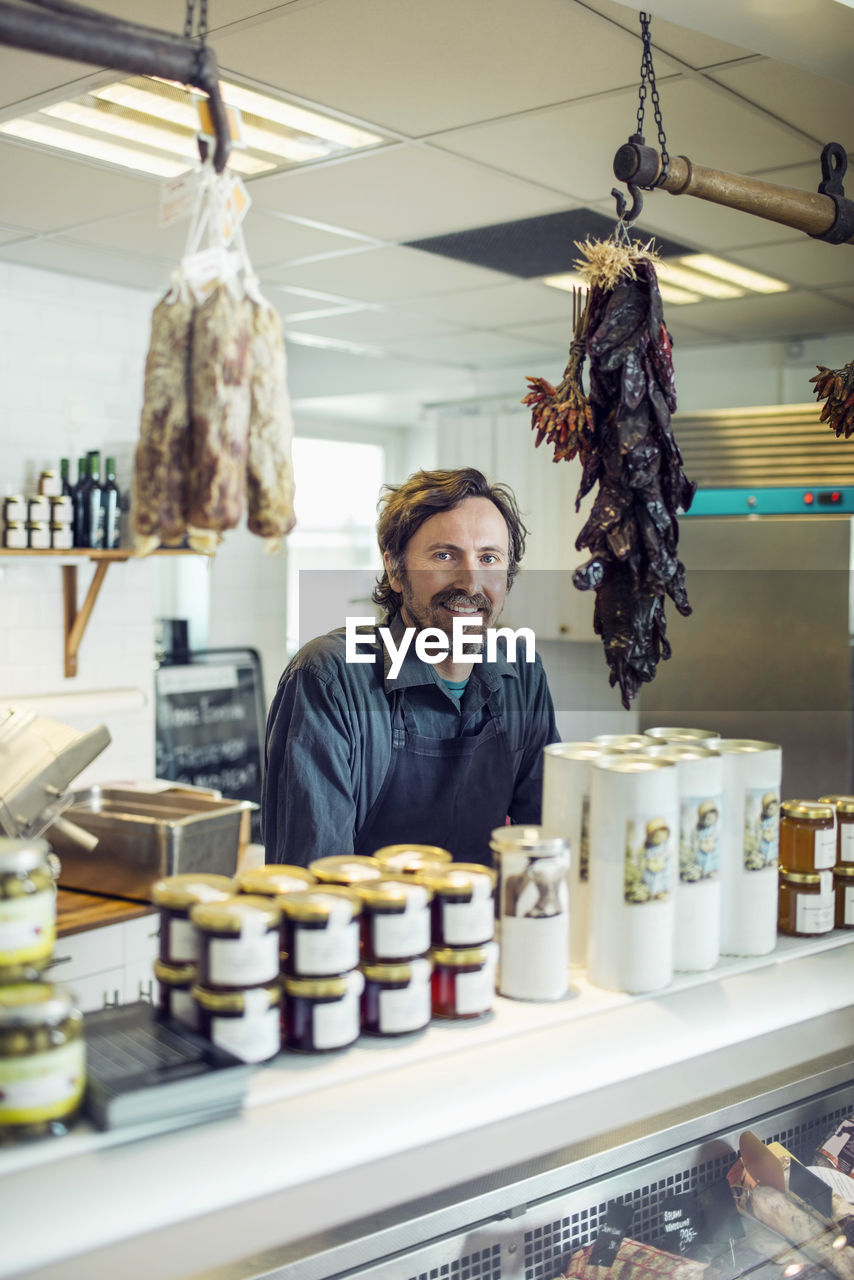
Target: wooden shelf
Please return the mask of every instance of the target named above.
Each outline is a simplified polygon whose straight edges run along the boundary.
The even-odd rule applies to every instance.
[[[67,678],[75,677],[78,672],[77,658],[80,646],[110,564],[149,558],[138,556],[132,548],[105,549],[73,548],[64,550],[10,549],[2,548],[0,552],[0,560],[25,557],[47,559],[60,562],[63,584],[63,615],[64,673]],[[77,560],[86,559],[94,563],[94,571],[82,606],[78,610],[77,597]],[[161,548],[149,554],[156,556],[195,555],[199,554],[187,548]]]

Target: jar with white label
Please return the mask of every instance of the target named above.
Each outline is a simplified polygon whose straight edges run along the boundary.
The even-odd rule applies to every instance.
[[[234,881],[228,876],[204,873],[181,873],[158,880],[151,888],[151,901],[160,908],[159,947],[159,960],[167,966],[197,962],[198,937],[190,919],[190,909],[197,904],[223,901],[234,894]]]
[[[450,864],[453,855],[447,850],[438,846],[414,844],[397,844],[378,848],[373,857],[384,866],[385,871],[406,876],[413,876],[424,870],[440,865]]]
[[[0,981],[26,976],[26,970],[41,970],[48,964],[54,947],[56,932],[56,886],[50,863],[50,846],[42,839],[26,840],[0,837]]]
[[[62,492],[62,483],[60,475],[57,471],[50,469],[41,470],[38,483],[38,493],[43,496],[50,497],[60,496]]]
[[[496,987],[496,971],[500,949],[494,941],[481,946],[464,948],[435,948],[429,953],[432,966],[432,1013],[436,1019],[472,1019],[482,1017],[492,1010]]]
[[[348,887],[359,883],[365,880],[378,879],[387,872],[375,858],[359,855],[336,855],[321,858],[310,863],[308,869],[319,883]]]
[[[255,894],[268,897],[278,902],[286,894],[303,891],[317,883],[314,876],[305,868],[286,864],[267,864],[238,871],[235,877],[235,884],[238,894]],[[281,923],[281,936],[280,949],[283,957],[286,949],[284,936],[285,920],[283,915]]]
[[[807,872],[832,868],[836,862],[837,842],[835,806],[829,802],[821,802],[809,800],[785,800],[780,807],[779,836],[779,861],[782,867],[790,871]]]
[[[50,520],[51,526],[58,525],[71,525],[73,518],[73,510],[71,498],[68,494],[61,494],[50,498]]]
[[[7,521],[4,527],[3,541],[5,549],[12,550],[22,550],[28,548],[28,530],[25,522],[19,521]]]
[[[17,494],[5,496],[3,506],[3,513],[4,523],[25,524],[28,518],[28,503],[24,495]]]
[[[829,803],[835,806],[837,821],[837,852],[836,861],[837,865],[849,864],[854,867],[854,796],[848,795],[825,795],[820,797],[820,803]]]
[[[384,964],[363,963],[361,967],[365,982],[361,1000],[361,1029],[371,1035],[394,1036],[421,1030],[429,1024],[432,1015],[431,980],[431,964],[428,958],[420,957],[406,963]]]
[[[64,1134],[78,1113],[85,1086],[85,1050],[82,1015],[75,1006],[70,991],[64,986],[37,981],[0,983],[0,1140],[14,1140]]]
[[[199,1032],[219,1047],[228,1051],[246,1063],[258,1063],[270,1060],[281,1051],[281,987],[277,981],[247,989],[227,991],[212,989],[196,983],[192,988],[192,997],[197,1007]]]
[[[409,960],[426,954],[429,949],[431,928],[430,909],[431,891],[422,884],[401,880],[384,879],[375,881],[364,882],[354,888],[362,904],[361,927],[361,954],[364,961],[375,963]]]
[[[431,940],[434,947],[461,947],[482,945],[493,939],[495,931],[495,886],[497,877],[495,871],[480,864],[453,863],[444,867],[432,867],[421,872],[417,879],[431,890],[433,895],[431,910]]]
[[[315,888],[287,894],[279,900],[283,918],[283,952],[282,973],[297,978],[305,978],[339,975],[357,967],[360,956],[360,934],[359,919],[362,909],[361,901],[353,890],[334,885],[319,885]]]
[[[33,550],[46,550],[51,548],[51,533],[49,523],[40,521],[27,521],[27,533],[28,547]]]
[[[158,983],[159,994],[158,1007],[164,1015],[183,1022],[193,1028],[198,1028],[198,1009],[190,991],[197,980],[197,966],[193,963],[167,965],[156,959],[154,965],[154,975]]]
[[[281,911],[277,902],[261,896],[239,895],[218,902],[198,905],[191,908],[190,919],[198,934],[198,968],[199,984],[204,987],[225,990],[237,990],[261,985],[277,980],[280,970]]]
[[[835,896],[835,928],[854,928],[854,865],[842,865],[836,867],[833,872],[833,876]]]
[[[781,867],[779,872],[778,927],[781,933],[797,936],[814,936],[830,932],[834,928],[835,901],[832,870],[805,872],[790,871]]]
[[[324,1052],[349,1046],[358,1038],[360,1027],[360,1000],[364,987],[364,975],[356,969],[350,972],[333,977],[319,978],[304,978],[286,977],[282,979],[284,1014],[284,1044],[287,1049],[303,1052]]]
[[[60,550],[65,550],[73,547],[73,531],[71,526],[66,523],[61,523],[51,522],[50,527],[50,544],[53,549]]]
[[[498,982],[499,994],[516,999],[539,1000],[558,1000],[567,993],[569,985],[569,876],[570,852],[568,840],[539,826],[509,825],[492,830],[490,844],[498,873],[498,898],[500,951]]]
[[[26,518],[28,522],[33,523],[48,524],[50,519],[50,502],[49,497],[41,495],[32,495],[27,500],[27,513]]]

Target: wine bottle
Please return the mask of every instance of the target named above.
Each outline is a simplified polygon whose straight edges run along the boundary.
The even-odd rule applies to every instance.
[[[91,449],[88,453],[89,473],[85,499],[86,513],[86,546],[95,549],[102,549],[105,544],[105,514],[103,502],[103,492],[100,480],[100,451]]]
[[[72,487],[70,480],[70,458],[62,457],[60,461],[61,491],[62,495],[71,495]]]
[[[71,488],[71,492],[73,516],[73,546],[78,547],[87,547],[86,502],[86,493],[89,465],[88,457],[82,456],[78,458],[77,478],[75,483]]]
[[[102,503],[105,529],[104,546],[108,549],[114,549],[119,547],[121,538],[121,496],[115,475],[115,460],[109,456],[106,460],[105,473],[105,481],[102,487]]]

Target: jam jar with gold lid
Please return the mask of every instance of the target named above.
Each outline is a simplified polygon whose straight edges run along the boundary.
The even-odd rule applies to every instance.
[[[51,856],[49,844],[41,839],[0,838],[0,978],[8,980],[17,976],[25,976],[25,970],[40,970],[48,964],[54,947],[56,924],[56,886],[51,864]]]
[[[430,954],[432,966],[432,1009],[434,1017],[444,1019],[471,1019],[480,1017],[491,1011],[495,993],[498,946],[494,941],[479,947],[453,948],[432,948]]]
[[[279,981],[232,991],[215,990],[196,983],[190,991],[197,1008],[199,1032],[246,1063],[258,1063],[267,1061],[278,1054],[281,1048],[281,990]]]
[[[259,895],[237,895],[221,901],[194,906],[189,915],[198,935],[198,978],[200,986],[221,989],[241,989],[268,983],[277,979],[280,971],[281,914],[278,902]]]
[[[406,961],[426,954],[431,944],[430,890],[425,885],[400,878],[364,882],[354,889],[362,904],[361,931],[361,954],[363,960],[375,963]]]
[[[374,854],[374,858],[383,865],[385,875],[391,873],[396,875],[413,876],[426,869],[439,865],[444,865],[452,862],[452,854],[447,850],[438,846],[414,844],[397,844],[378,848]]]
[[[375,858],[353,854],[322,857],[310,863],[308,869],[319,883],[349,887],[367,880],[378,879],[387,872]]]
[[[426,957],[417,957],[405,963],[362,963],[361,968],[365,982],[361,1000],[361,1027],[366,1034],[395,1036],[423,1029],[430,1023],[432,1012],[431,981],[431,963]]]
[[[345,1047],[355,1042],[360,1032],[360,999],[364,986],[364,977],[360,970],[355,969],[347,973],[323,978],[298,978],[286,976],[282,979],[283,1000],[284,1044],[287,1049],[305,1052],[321,1052]]]
[[[83,1018],[68,987],[34,980],[0,984],[0,1140],[13,1140],[64,1134],[78,1112],[85,1087],[85,1052]]]
[[[313,874],[304,867],[285,864],[267,864],[238,871],[235,877],[235,886],[240,893],[265,895],[276,898],[287,893],[304,890],[317,882]]]
[[[854,865],[840,864],[833,870],[833,875],[835,898],[835,928],[854,928]]]
[[[429,867],[417,875],[418,882],[426,885],[433,892],[431,937],[434,947],[460,947],[481,945],[493,939],[495,931],[495,910],[494,895],[497,876],[495,871],[480,864],[455,862],[442,867]]]
[[[854,867],[854,795],[826,795],[821,797],[819,801],[833,804],[836,810],[837,824],[837,864],[850,864]]]
[[[313,888],[284,895],[279,899],[283,917],[283,973],[293,977],[318,977],[339,975],[356,967],[360,956],[360,934],[359,919],[363,906],[355,891],[344,886],[319,884]]]
[[[190,918],[190,910],[195,905],[223,901],[234,894],[234,880],[224,875],[201,873],[182,873],[157,880],[151,888],[151,901],[160,908],[159,959],[166,965],[195,963],[197,958],[198,940]]]
[[[174,965],[168,965],[155,958],[154,965],[154,976],[158,983],[158,1007],[163,1014],[181,1021],[195,1029],[198,1024],[198,1011],[192,997],[191,990],[197,979],[197,967],[195,963],[182,963]]]
[[[789,871],[808,872],[832,868],[836,860],[837,839],[836,824],[836,811],[834,805],[828,802],[795,799],[783,801],[780,806],[779,833],[779,861],[781,866]]]
[[[833,887],[833,873],[829,870],[802,872],[792,871],[781,867],[779,871],[778,925],[781,933],[797,936],[815,936],[830,932],[834,926],[835,902]]]

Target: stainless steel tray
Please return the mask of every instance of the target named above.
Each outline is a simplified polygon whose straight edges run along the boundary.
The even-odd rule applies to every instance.
[[[249,818],[256,805],[248,801],[219,798],[178,789],[153,792],[94,786],[73,793],[72,802],[62,817],[98,840],[94,848],[88,849],[62,824],[50,828],[44,833],[61,862],[59,882],[61,886],[149,902],[151,884],[161,876],[189,872],[205,872],[233,875],[241,848],[249,841]]]

